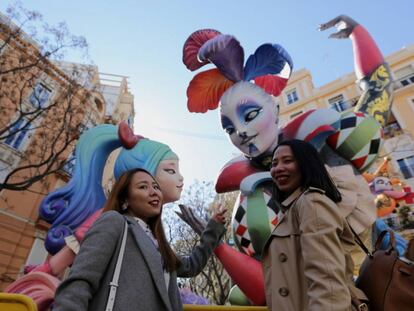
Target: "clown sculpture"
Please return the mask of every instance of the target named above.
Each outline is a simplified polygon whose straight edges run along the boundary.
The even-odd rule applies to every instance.
[[[293,67],[291,56],[278,44],[263,44],[244,62],[244,51],[235,37],[210,29],[195,31],[185,42],[183,50],[183,63],[192,71],[212,62],[217,68],[198,73],[190,83],[187,91],[189,112],[205,112],[219,107],[222,127],[232,142],[243,154],[227,163],[220,172],[216,184],[216,191],[220,193],[237,190],[242,191],[234,209],[232,223],[235,244],[241,253],[237,254],[223,244],[216,251],[232,278],[253,304],[260,305],[265,303],[260,261],[262,247],[277,224],[278,207],[272,203],[269,171],[272,154],[279,141],[293,138],[306,140],[314,145],[320,152],[330,173],[342,194],[343,200],[338,204],[341,211],[355,231],[366,241],[370,239],[372,225],[377,217],[374,199],[367,184],[361,174],[376,158],[381,145],[382,127],[386,125],[392,103],[392,81],[390,71],[375,43],[365,28],[347,16],[340,16],[319,27],[321,31],[337,25],[339,31],[329,36],[333,38],[352,38],[355,58],[355,69],[362,94],[353,112],[340,113],[332,109],[312,109],[300,115],[281,128],[278,121],[279,109],[276,98],[286,86]]]

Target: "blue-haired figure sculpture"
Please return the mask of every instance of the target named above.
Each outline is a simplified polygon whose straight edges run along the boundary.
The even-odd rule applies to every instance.
[[[142,168],[154,175],[158,183],[163,190],[164,203],[174,202],[180,198],[183,187],[183,178],[179,171],[179,163],[178,156],[165,144],[138,136],[133,134],[125,122],[118,126],[110,125],[101,125],[87,131],[81,136],[76,149],[76,163],[73,177],[67,185],[49,194],[42,203],[40,209],[41,216],[50,222],[52,226],[47,235],[45,244],[48,251],[54,255],[50,257],[42,264],[34,267],[25,275],[19,278],[4,290],[5,292],[29,295],[36,303],[39,310],[48,310],[54,299],[55,291],[60,281],[57,277],[69,266],[73,263],[81,241],[89,228],[99,216],[106,200],[102,186],[103,171],[107,158],[113,150],[121,147],[121,151],[117,157],[114,168],[114,173],[116,180],[126,171],[136,168]]]
[[[155,176],[161,185],[173,177],[176,184],[172,187],[163,187],[168,192],[164,194],[166,201],[171,202],[179,199],[183,184],[183,179],[179,172],[177,155],[165,144],[127,133],[127,124],[120,124],[120,135],[118,135],[118,127],[113,125],[101,125],[89,130],[82,135],[76,148],[76,163],[73,177],[67,185],[46,196],[40,207],[40,216],[52,224],[47,234],[45,245],[48,252],[55,255],[65,244],[65,237],[73,235],[76,229],[91,215],[102,207],[106,200],[102,185],[102,179],[105,163],[111,152],[120,147],[122,148],[115,162],[114,173],[116,179],[125,171],[139,167],[145,169]]]

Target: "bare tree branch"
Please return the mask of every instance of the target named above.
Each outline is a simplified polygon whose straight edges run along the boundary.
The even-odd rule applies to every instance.
[[[230,280],[222,265],[214,255],[209,260],[206,266],[200,274],[194,278],[183,281],[193,292],[208,299],[215,304],[222,305],[226,303],[230,288]],[[228,215],[229,219],[236,198],[235,194],[226,194],[218,196],[214,192],[212,183],[200,182],[196,182],[183,194],[181,203],[189,207],[199,217],[204,219],[208,218],[214,205],[221,203],[224,207],[228,209]],[[183,255],[191,253],[192,249],[197,245],[199,237],[190,227],[178,218],[172,211],[168,211],[168,217],[165,217],[165,223],[168,230],[172,236],[170,238],[173,242],[174,249],[178,254]],[[224,241],[228,241],[230,237],[230,227],[224,237]]]
[[[62,59],[68,50],[77,50],[87,56],[87,44],[84,38],[70,33],[65,23],[52,26],[43,21],[41,14],[25,9],[18,1],[7,9],[8,16],[0,15],[0,147],[20,163],[10,163],[3,159],[2,170],[8,174],[0,182],[0,191],[4,189],[15,191],[28,190],[33,184],[40,182],[46,185],[48,176],[63,169],[81,132],[80,125],[88,122],[93,116],[85,114],[88,109],[94,109],[92,93],[95,91],[92,82],[92,73],[87,66],[74,66],[69,70],[62,67],[55,61]],[[24,136],[25,143],[20,142]]]

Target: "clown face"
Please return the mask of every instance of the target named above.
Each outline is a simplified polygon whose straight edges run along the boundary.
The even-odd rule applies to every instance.
[[[278,107],[273,97],[263,91],[260,87],[248,82],[238,82],[224,93],[221,98],[220,105],[221,123],[223,128],[229,136],[232,143],[242,152],[249,157],[256,157],[268,152],[272,152],[277,145],[278,137]]]
[[[375,193],[381,193],[384,191],[389,190],[393,190],[393,188],[389,179],[390,178],[382,177],[376,177],[373,182],[374,189]]]

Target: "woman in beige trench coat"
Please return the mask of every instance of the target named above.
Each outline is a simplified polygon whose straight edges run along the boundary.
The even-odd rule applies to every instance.
[[[262,263],[265,277],[266,299],[269,310],[282,310],[296,311],[313,310],[317,311],[326,310],[368,310],[367,306],[358,299],[365,299],[364,294],[354,286],[352,279],[353,263],[348,251],[353,246],[353,236],[348,224],[340,214],[336,203],[341,201],[341,196],[326,170],[316,150],[308,143],[297,140],[283,141],[275,150],[272,162],[271,174],[275,187],[274,199],[279,203],[281,210],[278,215],[279,221],[264,248]]]

